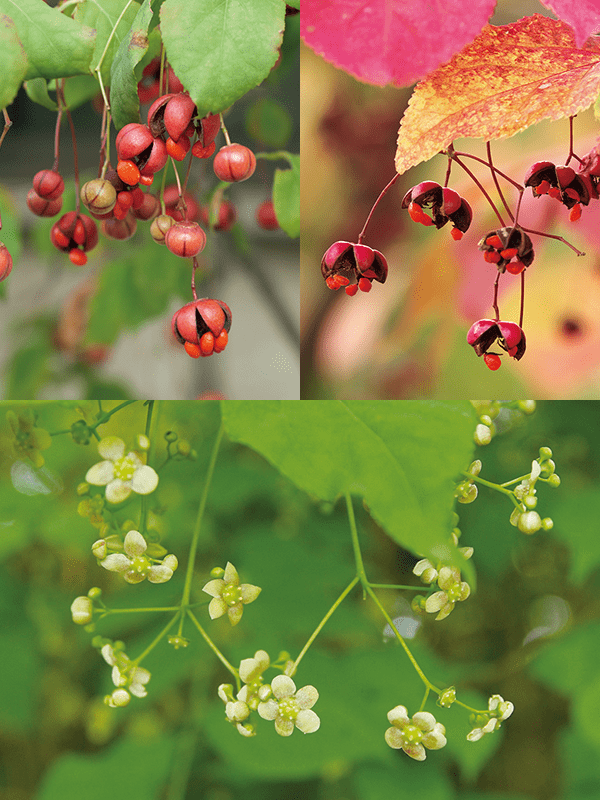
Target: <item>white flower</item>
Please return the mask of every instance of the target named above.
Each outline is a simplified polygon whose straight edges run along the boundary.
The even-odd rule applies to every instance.
[[[470,741],[477,741],[482,738],[485,734],[491,733],[497,730],[501,727],[500,723],[512,715],[514,710],[514,706],[512,702],[506,701],[499,695],[495,694],[490,697],[488,701],[488,713],[479,715],[478,720],[481,724],[468,733],[466,738]]]
[[[436,722],[435,718],[430,712],[417,712],[410,720],[406,707],[399,705],[388,712],[387,717],[393,727],[387,729],[385,736],[386,744],[395,749],[401,749],[412,758],[419,761],[425,760],[426,756],[425,748],[432,750],[440,749],[446,745],[445,728],[441,723]]]
[[[286,675],[277,675],[271,683],[271,689],[272,697],[258,704],[258,713],[263,719],[275,721],[275,731],[282,736],[288,736],[292,734],[295,726],[304,733],[313,733],[320,727],[320,720],[317,714],[310,709],[317,702],[319,695],[315,687],[309,685],[297,690],[294,681]]]
[[[218,694],[220,698],[225,704],[226,719],[233,724],[241,735],[247,737],[254,736],[256,732],[252,724],[246,722],[251,713],[251,709],[245,701],[240,698],[240,693],[238,693],[238,700],[235,700],[233,694],[233,688],[231,684],[221,684],[218,688]]]
[[[431,584],[438,578],[438,571],[429,559],[424,558],[417,562],[413,569],[413,574],[420,577],[422,582],[425,584]]]
[[[71,612],[73,621],[77,624],[86,625],[92,621],[93,611],[92,600],[86,596],[80,596],[74,600],[71,606]]]
[[[222,578],[212,579],[201,589],[212,597],[208,608],[211,619],[215,619],[227,613],[232,626],[238,624],[241,619],[243,611],[243,605],[253,602],[261,592],[261,588],[250,584],[240,584],[240,579],[236,568],[228,561]]]
[[[98,486],[106,486],[105,496],[108,502],[119,503],[128,498],[132,491],[143,495],[148,494],[155,490],[158,483],[158,476],[154,469],[144,464],[138,455],[132,451],[125,455],[125,443],[118,437],[110,436],[102,439],[98,444],[99,453],[105,460],[94,465],[89,469],[86,475],[86,482]]]
[[[104,659],[112,668],[112,680],[118,691],[113,691],[113,693],[105,698],[105,702],[112,707],[125,706],[130,701],[124,697],[131,694],[139,698],[147,696],[147,691],[145,687],[151,677],[151,673],[147,670],[134,664],[122,650],[117,650],[110,644],[106,644],[101,649],[101,653]]]
[[[178,565],[177,558],[173,555],[168,555],[158,564],[152,564],[150,559],[144,554],[148,546],[145,539],[139,531],[132,530],[127,533],[124,542],[124,553],[111,553],[99,562],[102,567],[110,571],[121,573],[127,582],[133,584],[141,582],[146,578],[152,583],[163,583],[169,581]]]
[[[448,616],[454,608],[456,602],[465,600],[470,594],[470,587],[468,583],[461,580],[460,570],[455,567],[442,567],[439,572],[438,583],[441,591],[436,592],[428,597],[425,604],[426,612],[433,613],[439,612],[436,617],[436,620],[441,620]]]

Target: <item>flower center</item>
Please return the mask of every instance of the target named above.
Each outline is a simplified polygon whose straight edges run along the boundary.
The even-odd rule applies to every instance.
[[[235,584],[227,584],[223,589],[221,597],[229,606],[233,606],[242,601],[242,596],[241,587]]]
[[[416,744],[420,743],[423,737],[423,731],[419,729],[416,725],[410,724],[404,726],[402,731],[404,739],[407,744]]]
[[[132,478],[135,471],[135,465],[131,458],[125,456],[112,463],[114,463],[114,477],[125,481],[130,481]]]
[[[450,602],[455,602],[459,600],[461,595],[461,588],[460,584],[456,583],[446,590],[447,597]]]
[[[279,715],[286,719],[295,720],[300,709],[297,700],[292,697],[288,698],[285,698],[279,701]]]
[[[145,574],[150,565],[148,559],[143,556],[139,556],[132,559],[131,564],[129,571],[138,574]]]

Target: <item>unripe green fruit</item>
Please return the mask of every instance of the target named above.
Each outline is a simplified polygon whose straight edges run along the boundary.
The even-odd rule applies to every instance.
[[[81,200],[89,211],[99,214],[109,214],[113,209],[117,200],[117,194],[115,189],[108,180],[97,178],[87,182],[82,186],[80,194]]]

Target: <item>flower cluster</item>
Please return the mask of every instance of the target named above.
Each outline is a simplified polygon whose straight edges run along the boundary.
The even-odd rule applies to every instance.
[[[120,573],[128,583],[133,584],[139,583],[146,579],[152,583],[164,583],[171,579],[178,565],[178,561],[175,555],[169,553],[161,560],[150,556],[158,552],[167,553],[162,546],[155,544],[148,545],[143,535],[135,530],[130,530],[126,535],[122,546],[123,552],[108,552],[109,547],[116,549],[120,543],[117,536],[99,540],[92,545],[92,551],[99,560],[100,565],[107,570]]]
[[[105,460],[93,465],[88,471],[85,479],[87,483],[97,486],[106,486],[105,495],[107,501],[114,504],[122,502],[128,498],[132,492],[143,495],[149,494],[155,490],[158,484],[158,476],[154,469],[144,464],[137,452],[131,451],[125,455],[125,442],[117,436],[110,436],[102,439],[98,444],[99,453]]]
[[[466,738],[470,741],[477,741],[487,734],[498,730],[501,726],[501,722],[510,717],[514,710],[514,706],[512,702],[504,700],[501,696],[496,694],[490,697],[488,703],[488,711],[477,716],[473,715],[473,721],[477,725],[468,733]]]
[[[238,625],[243,613],[243,604],[248,604],[254,601],[261,592],[261,588],[250,584],[240,584],[239,574],[234,566],[229,561],[225,569],[215,568],[210,574],[219,576],[205,584],[202,590],[213,598],[209,604],[209,614],[212,620],[227,613],[231,625]]]
[[[445,565],[439,561],[435,564],[425,557],[417,562],[413,569],[413,574],[419,577],[424,584],[429,585],[437,581],[439,590],[425,598],[419,596],[414,598],[412,608],[418,612],[437,613],[436,620],[441,620],[447,617],[453,610],[456,602],[462,601],[468,598],[470,594],[470,587],[467,582],[461,580],[461,572],[457,567]],[[473,547],[461,547],[457,549],[465,559],[470,559],[474,551]],[[453,544],[457,547],[461,531],[457,528],[453,528],[450,538]],[[470,469],[477,465],[481,468],[481,462],[473,462]],[[455,515],[455,519],[457,522],[459,516]]]
[[[127,656],[123,650],[116,645],[105,643],[101,649],[101,654],[104,659],[112,668],[112,680],[116,688],[111,694],[105,697],[105,703],[111,707],[122,707],[129,703],[132,695],[141,698],[147,696],[146,684],[150,681],[151,675],[149,671],[139,666]]]
[[[244,659],[240,664],[239,675],[244,685],[234,698],[233,687],[229,684],[222,684],[218,690],[219,697],[225,704],[226,719],[233,724],[241,735],[248,737],[256,734],[255,726],[247,721],[253,711],[257,711],[261,718],[274,722],[276,732],[282,736],[291,736],[295,726],[304,733],[313,733],[320,727],[320,720],[317,714],[311,710],[319,696],[315,687],[309,685],[297,690],[294,681],[288,676],[281,674],[276,676],[269,685],[263,682],[263,674],[270,666],[269,654],[259,649],[253,658]]]
[[[428,712],[418,712],[409,719],[406,707],[399,704],[388,712],[387,717],[392,726],[385,732],[385,742],[394,749],[401,749],[412,758],[419,761],[425,760],[426,756],[425,748],[432,750],[439,750],[447,744],[445,726],[437,722],[434,716]]]
[[[522,532],[529,535],[534,533],[541,529],[550,530],[553,526],[553,521],[549,517],[542,519],[538,512],[534,510],[537,505],[536,488],[537,481],[541,480],[556,488],[560,485],[560,478],[555,472],[555,464],[552,458],[552,450],[543,446],[540,450],[540,457],[532,462],[531,471],[515,488],[513,492],[519,504],[514,508],[509,521]]]
[[[455,489],[455,496],[459,503],[468,504],[474,501],[478,495],[478,488],[471,478],[460,482]],[[482,463],[480,460],[476,460],[469,466],[468,471],[471,475],[475,476],[479,475],[482,467]]]
[[[44,429],[36,426],[37,416],[30,408],[17,414],[10,409],[5,415],[11,431],[8,441],[13,457],[19,459],[28,458],[36,468],[40,468],[44,465],[45,461],[40,451],[48,449],[51,445],[51,435]]]

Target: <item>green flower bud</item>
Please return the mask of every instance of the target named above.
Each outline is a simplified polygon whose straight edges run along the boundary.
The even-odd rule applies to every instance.
[[[552,529],[553,527],[553,521],[552,519],[548,517],[543,519],[541,525],[543,530],[547,531]]]
[[[186,440],[180,439],[177,443],[177,450],[180,455],[184,456],[188,456],[191,451],[191,447],[190,442]]]
[[[98,587],[92,587],[88,592],[87,596],[92,600],[97,599],[102,596],[102,590]]]
[[[547,481],[548,485],[549,485],[554,488],[556,488],[561,485],[561,480],[557,473],[553,473],[555,474],[550,475]]]
[[[164,436],[165,440],[169,443],[173,443],[174,442],[178,439],[178,434],[173,431],[169,431],[164,434]]]
[[[81,596],[75,599],[71,605],[71,612],[73,621],[77,624],[82,625],[87,625],[92,621],[93,613],[93,609],[92,602],[89,597]]]
[[[474,436],[474,440],[476,444],[481,446],[486,445],[490,443],[492,439],[492,433],[490,427],[482,424],[478,424],[476,428]]]
[[[88,483],[82,482],[77,487],[76,491],[77,495],[81,496],[89,493],[89,490],[90,486]]]
[[[539,451],[540,457],[540,458],[545,460],[547,459],[551,459],[553,454],[551,449],[548,447],[541,447]]]
[[[518,521],[517,526],[521,532],[530,535],[538,531],[542,526],[542,521],[539,515],[536,511],[530,511],[521,514]]]
[[[519,401],[518,406],[520,410],[524,413],[529,415],[534,413],[536,409],[536,400],[522,400],[524,401]]]

